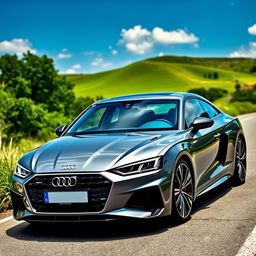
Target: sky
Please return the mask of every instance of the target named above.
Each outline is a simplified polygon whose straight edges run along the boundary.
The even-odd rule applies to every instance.
[[[92,73],[121,67],[142,59],[164,55],[172,55],[210,57],[251,57],[256,58],[256,0],[250,0],[135,0],[71,0],[0,0],[0,56],[6,53],[16,54],[20,57],[28,50],[39,55],[46,54],[53,59],[56,67],[60,73]]]

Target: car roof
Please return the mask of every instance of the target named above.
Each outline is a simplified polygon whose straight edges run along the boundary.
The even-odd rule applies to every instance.
[[[198,97],[202,98],[199,95],[191,93],[173,92],[160,92],[156,93],[150,93],[136,94],[120,96],[106,99],[101,100],[95,103],[98,104],[107,103],[123,101],[137,100],[156,99],[179,99],[184,100],[189,97]]]

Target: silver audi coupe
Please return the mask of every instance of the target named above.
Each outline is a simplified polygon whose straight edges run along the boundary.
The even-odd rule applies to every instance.
[[[185,221],[190,217],[193,204],[196,198],[229,179],[234,184],[241,184],[245,182],[246,172],[246,143],[242,128],[239,120],[224,113],[210,102],[196,94],[167,92],[130,95],[101,100],[90,106],[77,117],[71,124],[59,126],[56,130],[58,137],[22,156],[18,163],[13,175],[13,188],[11,192],[14,218],[31,222],[84,221],[109,220],[123,218],[151,218],[170,215],[178,221]]]

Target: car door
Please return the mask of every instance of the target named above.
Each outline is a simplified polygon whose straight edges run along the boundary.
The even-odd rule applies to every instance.
[[[214,123],[211,127],[199,130],[194,134],[190,132],[189,137],[189,152],[193,158],[195,166],[195,180],[197,188],[197,192],[200,192],[212,182],[212,175],[218,163],[217,159],[219,147],[219,136],[218,132],[219,128],[218,126],[218,122],[214,122]],[[193,122],[196,117],[206,117],[210,118],[210,116],[200,103],[198,99],[194,98],[189,98],[185,103],[185,128],[190,129]]]

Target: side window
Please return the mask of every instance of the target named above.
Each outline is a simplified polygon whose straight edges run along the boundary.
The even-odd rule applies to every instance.
[[[198,100],[201,105],[206,113],[208,114],[209,118],[213,118],[219,114],[219,113],[216,109],[206,102],[202,100]]]
[[[185,106],[185,129],[189,128],[193,122],[196,117],[205,117],[205,112],[202,107],[199,103],[197,99],[190,99],[186,101]]]

